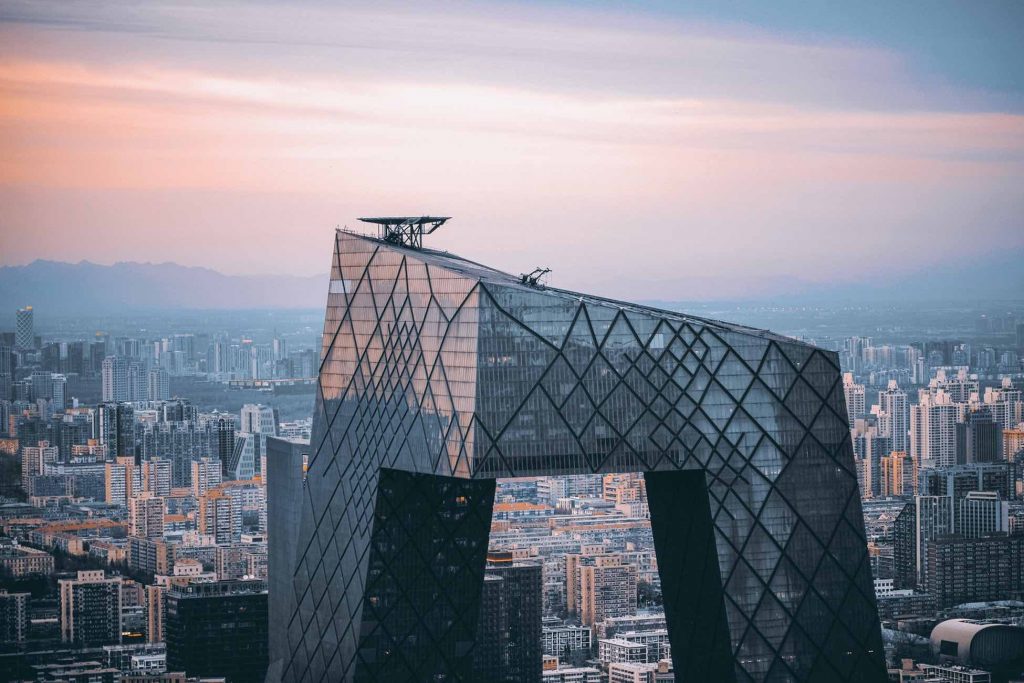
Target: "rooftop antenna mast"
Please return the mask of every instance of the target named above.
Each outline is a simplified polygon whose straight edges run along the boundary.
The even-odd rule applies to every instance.
[[[450,217],[416,216],[412,217],[365,217],[357,219],[363,222],[376,224],[378,228],[378,237],[384,241],[417,249],[422,249],[423,236],[431,234],[444,224]]]

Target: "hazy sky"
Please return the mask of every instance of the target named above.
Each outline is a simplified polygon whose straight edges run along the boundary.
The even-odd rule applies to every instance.
[[[673,3],[421,3],[19,2],[0,1],[0,264],[22,264],[35,259],[173,261],[236,273],[323,273],[329,268],[332,228],[364,215],[444,214],[456,217],[428,243],[517,272],[550,265],[552,284],[620,296],[681,299],[762,295],[826,283],[868,280],[1024,248],[1024,2],[819,3]]]

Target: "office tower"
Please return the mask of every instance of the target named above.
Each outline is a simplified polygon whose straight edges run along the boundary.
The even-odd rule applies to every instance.
[[[881,435],[891,437],[892,450],[897,451],[907,452],[909,448],[909,411],[908,398],[906,392],[900,389],[895,380],[890,380],[886,389],[879,392],[879,406],[887,417],[886,428]]]
[[[65,375],[61,374],[51,374],[51,387],[50,396],[53,406],[55,412],[63,412],[67,406],[67,379]]]
[[[36,401],[40,399],[48,400],[52,399],[53,380],[52,382],[53,373],[42,370],[37,370],[32,372],[29,380],[31,388],[30,395],[31,400]]]
[[[542,568],[540,564],[514,562],[510,556],[489,561],[484,579],[475,653],[474,674],[477,679],[501,683],[508,682],[539,683],[541,679],[542,651]]]
[[[245,404],[241,410],[240,430],[235,436],[234,449],[228,463],[226,477],[232,479],[249,479],[261,472],[261,463],[266,451],[266,439],[277,435],[278,414],[276,409],[260,404]]]
[[[28,636],[29,625],[28,610],[29,593],[10,593],[5,589],[0,589],[0,643],[11,644],[23,644]]]
[[[59,579],[61,641],[80,647],[93,647],[121,643],[122,578],[118,577],[106,578],[103,570],[77,571],[77,579]]]
[[[143,460],[141,467],[141,480],[142,490],[151,493],[155,496],[164,497],[170,495],[172,479],[171,466],[171,461],[160,458],[155,458],[150,460]]]
[[[956,428],[961,408],[951,397],[941,389],[933,394],[921,389],[919,393],[919,404],[911,407],[910,414],[910,438],[911,454],[922,468],[935,468],[948,467],[956,464]]]
[[[1008,510],[1009,506],[1008,502],[1001,500],[998,493],[991,491],[972,491],[959,501],[956,522],[956,529],[958,533],[966,537],[973,538],[995,533],[1009,533]]]
[[[128,369],[129,364],[128,359],[120,356],[107,356],[102,363],[102,401],[107,402],[126,402],[130,400]]]
[[[134,408],[128,403],[101,403],[94,412],[93,436],[102,444],[106,446],[110,455],[114,457],[127,456],[136,456],[136,446]]]
[[[235,434],[235,428],[232,421],[223,417],[217,417],[207,423],[211,434],[211,455],[216,458],[222,470],[222,474],[227,475],[231,458],[234,452]]]
[[[134,497],[129,500],[129,536],[157,540],[163,539],[164,527],[165,503],[163,498],[148,492],[144,492]]]
[[[233,451],[227,463],[225,478],[235,480],[244,480],[253,478],[257,472],[257,463],[261,462],[264,454],[266,435],[243,432],[238,432],[235,437]]]
[[[268,662],[268,596],[265,583],[261,581],[217,581],[168,587],[165,598],[165,627],[168,671],[184,671],[193,676],[224,676],[229,683],[241,683],[264,680]]]
[[[198,529],[202,533],[214,537],[217,544],[228,544],[238,539],[241,529],[241,522],[231,497],[221,490],[217,489],[207,492],[199,501]]]
[[[983,407],[967,413],[966,421],[956,425],[957,464],[982,463],[995,463],[999,458],[1000,444],[1000,430],[990,411]]]
[[[28,491],[30,479],[43,474],[46,465],[58,462],[59,458],[59,450],[57,446],[51,446],[48,441],[39,441],[36,446],[22,446],[22,482],[23,490]]]
[[[687,680],[765,680],[786,672],[796,680],[874,681],[884,676],[881,640],[836,354],[767,332],[540,286],[533,278],[508,275],[449,254],[337,232],[308,472],[289,527],[296,539],[270,539],[272,552],[292,552],[281,573],[271,572],[272,592],[283,596],[272,619],[272,665],[282,680],[470,679],[496,477],[644,472],[676,675]],[[413,218],[399,231],[415,231],[423,221]]]
[[[126,506],[129,500],[136,496],[142,489],[140,469],[136,465],[133,457],[117,457],[114,462],[106,462],[105,467],[105,502]]]
[[[148,401],[170,400],[170,381],[168,371],[162,368],[151,368],[147,375],[147,387],[146,396]]]
[[[239,431],[273,436],[277,436],[278,413],[276,408],[260,404],[244,404],[241,410],[241,425]]]
[[[32,306],[28,306],[17,310],[16,321],[15,344],[16,348],[23,350],[35,349],[34,318],[34,312]]]
[[[193,495],[198,498],[203,496],[222,482],[222,476],[220,464],[210,458],[202,458],[192,462],[192,473],[191,478]]]
[[[881,494],[884,497],[908,495],[915,495],[917,488],[918,472],[917,463],[909,454],[898,451],[894,451],[881,459],[881,471],[882,477]]]
[[[866,414],[866,409],[865,386],[855,382],[853,374],[848,372],[843,374],[843,388],[846,404],[848,419],[848,423],[852,425]]]

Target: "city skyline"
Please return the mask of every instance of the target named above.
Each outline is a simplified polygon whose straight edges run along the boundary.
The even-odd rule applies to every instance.
[[[723,10],[699,5],[684,11],[656,5],[626,13],[613,5],[447,4],[430,13],[392,5],[331,7],[310,2],[285,16],[271,5],[222,5],[220,14],[173,2],[126,9],[103,2],[86,5],[7,3],[0,11],[0,83],[5,115],[0,195],[7,209],[1,236],[5,265],[45,258],[109,262],[163,258],[235,273],[323,273],[316,237],[359,214],[443,212],[459,217],[435,241],[513,271],[542,259],[560,263],[558,277],[575,288],[646,300],[669,288],[697,299],[719,291],[742,297],[797,278],[813,285],[876,279],[896,270],[929,268],[1024,246],[1020,192],[1024,155],[1021,69],[1012,56],[1022,10],[1010,2],[969,9],[948,3],[881,14],[878,4],[845,14],[844,21],[792,8]],[[614,258],[640,235],[657,245],[688,237],[686,252],[652,248],[635,273],[616,272]]]

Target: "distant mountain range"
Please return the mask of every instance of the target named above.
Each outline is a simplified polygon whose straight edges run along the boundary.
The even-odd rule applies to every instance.
[[[326,301],[328,275],[299,276],[277,275],[235,276],[200,267],[189,267],[171,263],[120,262],[107,266],[84,261],[77,263],[37,260],[27,265],[0,267],[0,305],[5,310],[32,305],[44,315],[103,314],[148,310],[211,309],[322,308]]]
[[[164,263],[121,262],[107,266],[84,261],[77,263],[37,260],[27,265],[0,267],[0,311],[10,311],[29,304],[37,307],[42,315],[101,315],[151,310],[214,309],[322,309],[326,300],[328,274],[305,276],[273,275],[232,276],[206,268]],[[887,301],[891,303],[1024,300],[1024,249],[1015,248],[982,258],[967,259],[915,271],[896,271],[883,275],[866,276],[860,281],[824,286],[795,279],[775,282],[758,290],[765,293],[747,301],[786,304],[838,304]],[[674,301],[671,290],[687,291],[680,283],[666,282],[661,302]]]

